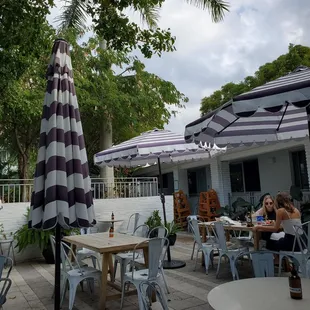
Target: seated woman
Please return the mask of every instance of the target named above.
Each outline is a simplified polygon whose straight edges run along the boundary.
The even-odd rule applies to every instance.
[[[277,240],[272,240],[273,238],[267,240],[266,249],[274,251],[292,251],[293,249],[295,238],[295,231],[294,226],[302,227],[300,211],[294,207],[292,203],[290,195],[285,192],[281,192],[283,193],[278,193],[275,199],[275,204],[277,208],[276,215],[276,220],[274,226],[257,226],[253,228],[259,231],[266,232],[270,232],[274,233],[278,232],[281,225],[284,231],[284,237]],[[298,242],[295,242],[295,246],[294,251],[300,251],[299,247]]]
[[[263,200],[262,208],[256,211],[255,216],[264,216],[264,219],[267,220],[276,220],[276,208],[272,196],[268,195],[266,195]]]
[[[274,221],[276,220],[276,208],[272,196],[268,195],[266,195],[263,200],[262,208],[260,208],[257,212],[256,210],[255,216],[264,216],[264,218],[265,220]],[[261,236],[261,240],[262,239],[266,241],[269,240],[272,233],[273,232],[262,232]]]

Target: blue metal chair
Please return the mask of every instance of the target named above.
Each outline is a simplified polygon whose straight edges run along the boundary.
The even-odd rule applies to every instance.
[[[4,256],[0,256],[0,307],[1,309],[3,304],[4,305],[6,301],[6,297],[9,290],[11,286],[12,282],[9,278],[10,273],[12,269],[13,263],[12,259],[8,257]],[[6,271],[6,275],[4,275],[5,270]]]
[[[255,278],[256,277],[274,277],[275,273],[274,272],[274,254],[278,254],[273,252],[267,251],[256,251],[254,252],[250,252],[251,260],[252,258],[252,264]]]

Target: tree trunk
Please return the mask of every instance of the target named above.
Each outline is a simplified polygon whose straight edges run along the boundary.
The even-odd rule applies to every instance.
[[[100,150],[104,150],[109,148],[112,147],[113,141],[113,136],[112,119],[108,118],[104,118],[101,125],[100,136]],[[107,195],[107,197],[113,197],[114,185],[114,169],[115,168],[111,167],[104,166],[100,168],[100,177],[104,179],[104,185],[106,189],[105,192]],[[105,40],[100,40],[99,45],[101,49],[106,49],[107,45]]]
[[[24,152],[24,154],[19,154],[18,159],[18,169],[19,179],[21,179],[21,185],[19,195],[19,200],[22,202],[28,202],[30,198],[29,193],[30,195],[30,186],[26,185],[30,182],[26,180],[29,179],[29,166],[28,161],[29,155],[28,157],[28,152]],[[10,197],[10,200],[15,201],[15,197]]]
[[[100,136],[100,150],[104,150],[109,148],[112,147],[113,140],[112,139],[112,120],[104,120],[101,125]],[[105,185],[107,197],[111,197],[113,196],[114,184],[114,168],[112,167],[105,166],[100,168],[100,177],[102,178]]]

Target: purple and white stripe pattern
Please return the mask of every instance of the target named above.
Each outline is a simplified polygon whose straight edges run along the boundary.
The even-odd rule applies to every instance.
[[[47,73],[47,87],[44,102],[41,124],[39,148],[35,173],[34,188],[31,205],[29,226],[33,228],[51,229],[58,223],[65,228],[72,227],[90,227],[94,221],[95,217],[88,164],[79,109],[74,85],[69,47],[68,43],[63,40],[55,40]]]
[[[307,108],[310,102],[310,68],[301,66],[291,73],[238,96],[218,109],[187,125],[185,129],[185,140],[188,142],[217,144],[220,147],[226,146],[231,147],[258,145],[281,141],[285,141],[293,139],[303,139],[309,134],[308,129],[308,123]]]
[[[275,112],[280,110],[287,104],[291,104],[299,108],[304,108],[308,106],[310,102],[310,68],[304,66],[300,66],[290,73],[273,81],[269,82],[250,91],[242,94],[233,98],[233,110],[236,115],[243,117],[251,116],[259,109],[265,109],[271,112]]]
[[[219,152],[224,151],[216,148],[208,149],[199,148],[195,143],[187,144],[181,134],[177,134],[167,130],[161,130],[155,129],[150,131],[145,132],[138,136],[98,153],[94,157],[94,161],[97,165],[104,166],[110,166],[131,167],[142,166],[147,164],[151,165],[157,162],[159,157],[162,163],[180,162],[204,159],[214,155]]]
[[[251,117],[237,117],[233,112],[232,104],[228,103],[217,110],[189,124],[185,128],[185,140],[189,143],[194,142],[198,144],[202,142],[214,144],[220,147],[232,147],[258,145],[262,145],[274,142],[291,140],[292,139],[304,139],[308,134],[308,126],[306,109],[301,109],[291,105],[288,106],[280,126],[279,126],[285,107],[283,107],[280,111],[273,113],[260,109]]]

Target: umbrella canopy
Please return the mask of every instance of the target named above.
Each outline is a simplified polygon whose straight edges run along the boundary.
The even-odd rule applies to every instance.
[[[204,142],[216,145],[220,147],[232,147],[258,145],[262,145],[274,142],[285,141],[296,139],[302,139],[308,135],[308,125],[306,109],[302,109],[292,106],[284,107],[279,111],[272,113],[260,108],[252,117],[247,118],[239,117],[233,112],[233,104],[229,102],[218,109],[199,119],[185,126],[185,141],[189,143],[200,143]]]
[[[69,45],[65,40],[55,40],[47,73],[47,87],[44,101],[40,133],[40,139],[34,181],[34,191],[31,206],[29,227],[49,230],[59,224],[65,228],[72,227],[88,227],[94,222],[95,218],[88,164],[80,115],[74,84]]]
[[[201,148],[194,144],[186,144],[182,135],[174,133],[168,130],[163,130],[155,129],[143,133],[136,137],[112,147],[99,153],[95,154],[94,159],[95,164],[102,166],[124,166],[131,167],[140,166],[157,163],[158,158],[160,158],[161,163],[173,163],[203,159],[225,150],[214,147],[209,149]]]
[[[242,145],[249,146],[254,144],[258,145],[281,141],[285,141],[293,139],[304,139],[308,134],[308,105],[310,101],[310,68],[304,67],[298,67],[294,72],[259,87],[255,88],[251,91],[238,96],[218,109],[199,119],[187,125],[185,129],[185,140],[189,143],[193,142],[198,143],[205,142],[213,144],[214,143],[221,147],[226,146],[236,147]],[[244,118],[250,116],[250,118]]]

